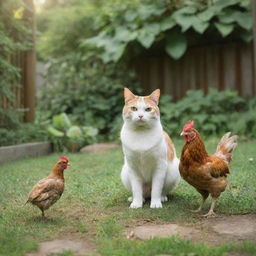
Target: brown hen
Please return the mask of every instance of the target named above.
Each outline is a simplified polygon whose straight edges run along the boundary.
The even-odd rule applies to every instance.
[[[64,170],[67,169],[68,165],[68,158],[64,156],[62,156],[59,161],[55,164],[50,174],[45,178],[41,180],[34,186],[29,194],[27,202],[37,206],[42,212],[42,217],[45,217],[44,211],[46,210],[59,200],[64,190]]]
[[[230,137],[230,132],[226,133],[221,139],[217,147],[215,154],[211,155],[208,154],[199,132],[193,127],[194,121],[190,121],[184,125],[181,136],[184,136],[185,144],[182,151],[179,167],[181,176],[201,194],[203,199],[200,207],[193,212],[200,212],[206,200],[210,194],[212,198],[211,206],[209,212],[202,216],[211,216],[215,214],[214,209],[216,202],[220,195],[225,189],[227,185],[227,174],[229,174],[229,164],[232,158],[232,153],[237,143],[236,143],[238,136],[236,135]]]

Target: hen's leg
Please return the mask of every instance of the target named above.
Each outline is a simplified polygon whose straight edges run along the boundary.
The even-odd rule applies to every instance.
[[[215,216],[214,210],[213,212],[216,203],[218,199],[218,197],[212,197],[212,200],[210,209],[208,213],[202,216],[206,217],[210,217]]]
[[[191,211],[193,212],[197,213],[195,212],[200,212],[202,210],[203,206],[209,195],[209,192],[204,190],[198,190],[197,188],[197,190],[202,196],[202,201],[198,209],[194,210]]]
[[[41,208],[42,213],[42,217],[45,218],[44,210],[42,209]]]

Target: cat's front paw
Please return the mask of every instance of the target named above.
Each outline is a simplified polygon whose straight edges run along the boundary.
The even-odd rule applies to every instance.
[[[156,200],[158,201],[151,201],[150,208],[162,208],[162,204],[160,200]]]
[[[138,208],[142,208],[142,203],[137,202],[133,202],[130,204],[130,208],[134,208],[134,209]]]

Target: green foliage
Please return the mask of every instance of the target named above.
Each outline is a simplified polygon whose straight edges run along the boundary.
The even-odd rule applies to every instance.
[[[40,56],[45,58],[62,56],[77,48],[83,48],[83,55],[92,54],[99,56],[105,63],[112,62],[117,62],[121,59],[149,48],[155,43],[161,41],[165,42],[165,50],[171,57],[176,59],[181,57],[185,53],[188,43],[187,37],[194,33],[215,38],[222,41],[222,37],[232,36],[233,40],[239,38],[247,42],[252,41],[252,18],[249,0],[201,0],[197,1],[183,0],[174,1],[164,0],[151,1],[147,0],[113,0],[105,1],[99,0],[95,1],[89,0],[69,0],[64,2],[60,1],[56,4],[39,12],[38,19],[39,29],[41,33],[38,44]],[[181,32],[183,36],[177,36],[177,31]]]
[[[186,50],[187,46],[187,42],[185,36],[181,32],[177,31],[178,32],[174,33],[169,37],[167,37],[166,47],[166,51],[171,57],[175,59],[179,59],[184,53]]]
[[[43,9],[36,15],[39,33],[39,39],[37,43],[37,48],[40,58],[48,58],[48,56],[54,57],[63,56],[70,53],[70,51],[76,49],[79,45],[81,38],[93,36],[93,31],[92,20],[94,19],[97,12],[98,5],[98,1],[92,0],[82,0],[67,0],[65,1],[46,1]]]
[[[0,146],[6,146],[23,143],[34,142],[42,141],[46,141],[50,138],[47,132],[43,126],[37,123],[28,123],[26,124],[20,124],[14,129],[12,129],[0,128]]]
[[[47,115],[47,120],[63,112],[68,114],[72,122],[82,126],[90,126],[99,128],[99,139],[116,139],[122,123],[121,114],[123,103],[123,87],[128,87],[136,93],[141,94],[136,78],[133,73],[128,72],[127,61],[129,57],[151,47],[154,43],[162,42],[166,51],[172,58],[179,59],[185,52],[188,46],[188,35],[201,34],[220,40],[228,35],[232,40],[239,37],[248,42],[252,39],[252,21],[249,0],[223,0],[175,1],[159,0],[155,1],[139,0],[119,0],[99,1],[68,0],[64,2],[60,1],[55,5],[53,0],[48,2],[50,7],[40,13],[38,21],[41,34],[39,42],[39,50],[42,58],[47,60],[48,69],[45,77],[47,86],[40,93],[39,106]],[[255,136],[253,131],[254,115],[247,103],[232,92],[217,93],[212,91],[206,98],[201,92],[189,92],[187,97],[177,103],[171,102],[167,95],[161,98],[161,109],[163,122],[167,130],[173,135],[177,135],[185,122],[190,119],[194,119],[205,135],[222,133],[230,129],[239,133],[250,136]],[[240,124],[235,126],[237,118]],[[232,118],[228,123],[227,116]],[[59,132],[55,131],[56,137]],[[63,19],[63,15],[68,18]]]
[[[166,95],[160,98],[160,106],[162,122],[167,131],[174,136],[177,136],[186,122],[192,119],[195,121],[195,127],[199,129],[200,133],[207,135],[215,134],[220,135],[228,131],[231,131],[235,133],[249,137],[256,137],[256,108],[255,99],[248,101],[238,96],[236,92],[228,91],[219,92],[213,89],[205,96],[202,91],[188,91],[186,97],[175,103],[171,101],[170,97]]]
[[[115,5],[116,1],[112,1],[103,8],[97,20],[100,25],[96,32],[96,36],[88,39],[82,40],[81,46],[91,45],[95,47],[102,60],[106,63],[113,61],[116,62],[123,56],[127,56],[132,50],[128,46],[132,44],[134,48],[138,48],[138,42],[143,47],[147,49],[151,47],[154,43],[165,39],[165,50],[172,58],[177,59],[181,57],[185,52],[187,48],[187,34],[192,32],[200,34],[213,35],[221,40],[218,36],[226,37],[232,34],[234,38],[239,38],[247,42],[252,41],[252,19],[249,0],[229,0],[199,1],[175,1],[159,0],[157,1],[125,1],[121,4]]]
[[[120,128],[121,114],[124,102],[123,97],[123,88],[128,87],[138,93],[142,93],[138,88],[138,84],[133,73],[115,65],[102,65],[101,61],[93,59],[88,64],[88,60],[83,61],[74,54],[65,59],[49,64],[47,80],[48,86],[41,92],[41,96],[39,102],[39,108],[46,112],[48,119],[63,112],[69,115],[71,121],[82,126],[89,126],[96,127],[101,135],[109,138],[113,138],[113,129],[117,132]]]
[[[29,38],[30,32],[26,27],[26,22],[23,16],[26,11],[26,6],[23,0],[11,0],[9,1],[0,1],[0,50],[1,48],[0,57],[0,95],[7,99],[11,104],[14,103],[15,97],[14,99],[13,89],[20,86],[19,82],[20,80],[20,69],[12,63],[12,58],[19,52],[27,50],[30,46]],[[0,101],[0,110],[1,122],[0,127],[8,128],[17,126],[19,124],[20,116],[24,113],[20,110],[18,110],[11,106],[4,109]]]
[[[87,144],[91,143],[95,141],[95,137],[98,133],[97,129],[90,126],[86,126],[80,127],[76,125],[72,125],[72,124],[68,117],[65,113],[61,113],[61,114],[53,116],[52,121],[52,123],[47,129],[51,136],[51,137],[53,144],[54,142],[55,150],[60,151],[64,151],[62,150],[66,149],[72,152],[78,151],[81,147]]]

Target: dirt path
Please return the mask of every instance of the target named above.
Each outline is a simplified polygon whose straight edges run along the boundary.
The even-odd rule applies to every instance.
[[[239,242],[247,240],[256,241],[256,214],[249,214],[243,215],[222,216],[214,218],[207,219],[203,219],[199,220],[196,224],[186,224],[180,225],[176,223],[172,223],[160,225],[149,225],[149,224],[137,226],[137,227],[126,229],[125,234],[128,239],[143,239],[141,240],[149,239],[153,237],[158,237],[163,238],[170,237],[174,235],[177,235],[185,239],[187,239],[195,243],[206,243],[210,245],[215,246],[219,245],[223,243],[232,242]]]
[[[187,239],[195,243],[205,243],[214,246],[218,246],[223,243],[234,242],[241,242],[247,240],[256,241],[256,214],[247,214],[245,215],[219,216],[219,217],[207,219],[200,219],[197,223],[191,224],[184,223],[181,225],[177,223],[170,223],[159,225],[139,222],[141,223],[137,226],[131,227],[125,230],[124,235],[129,239],[137,239],[146,240],[154,237],[165,238],[178,235],[182,238]],[[46,256],[61,253],[65,251],[70,251],[77,255],[86,255],[88,254],[98,256],[95,245],[91,239],[79,239],[75,236],[69,235],[64,238],[60,238],[55,240],[42,242],[39,246],[38,250],[27,255],[28,256],[33,256],[37,255],[42,256]]]

